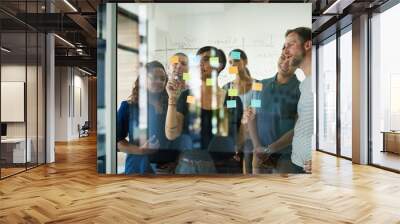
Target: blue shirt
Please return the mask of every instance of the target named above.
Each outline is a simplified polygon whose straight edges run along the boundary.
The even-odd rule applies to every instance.
[[[262,145],[266,146],[271,144],[277,140],[283,135],[294,128],[296,120],[297,110],[297,105],[300,96],[299,81],[295,74],[286,84],[280,84],[276,81],[277,77],[276,75],[272,78],[261,80],[263,87],[261,92],[255,92],[253,98],[261,99],[261,107],[256,109],[256,120],[258,136]],[[291,153],[292,146],[291,145],[280,151],[282,153]]]
[[[139,111],[138,104],[136,103],[129,104],[127,101],[123,101],[117,113],[117,127],[116,125],[117,133],[117,142],[122,140],[128,137],[130,143],[128,144],[139,145],[138,137],[139,115]],[[127,154],[125,165],[125,174],[131,174],[138,173],[136,174],[154,173],[153,169],[151,168],[148,156],[146,155]]]

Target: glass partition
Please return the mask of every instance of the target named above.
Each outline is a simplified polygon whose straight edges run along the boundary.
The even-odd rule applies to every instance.
[[[0,101],[1,121],[0,168],[0,177],[4,178],[37,166],[37,165],[45,163],[45,65],[46,56],[45,47],[46,42],[44,34],[27,24],[16,19],[8,14],[0,12],[0,44],[1,50],[0,65],[1,97]],[[0,7],[16,11],[20,17],[28,14],[25,13],[43,13],[43,1],[36,1],[32,2],[22,1],[1,1]]]
[[[371,122],[370,130],[371,134],[372,148],[371,153],[372,164],[399,171],[400,167],[400,102],[398,97],[400,93],[400,71],[397,60],[400,49],[400,45],[396,44],[398,34],[400,30],[398,23],[400,16],[400,6],[399,4],[383,12],[373,16],[371,20],[372,38],[371,36],[372,43],[371,54],[372,58],[371,63],[372,67],[371,80],[370,118]]]
[[[340,37],[340,123],[340,144],[341,142],[340,151],[341,155],[348,158],[352,158],[352,35],[351,26],[344,30]]]
[[[1,115],[2,133],[1,148],[2,166],[1,170],[2,178],[26,170],[26,162],[31,162],[31,153],[27,143],[26,95],[27,87],[26,83],[27,77],[27,36],[24,31],[19,33],[1,33],[1,47],[8,50],[2,50],[1,65]]]
[[[320,150],[336,154],[337,147],[336,142],[337,131],[336,114],[337,89],[336,88],[337,79],[336,64],[336,35],[334,35],[319,46],[318,51],[318,109],[318,131],[319,129],[318,138],[318,145]]]
[[[300,81],[304,80],[304,97],[314,98],[311,91],[312,83],[299,69],[304,52],[292,52],[291,46],[304,43],[297,33],[290,32],[285,36],[287,29],[311,26],[311,4],[235,4],[231,3],[205,4],[173,4],[110,3],[99,6],[98,23],[98,167],[99,173],[150,174],[244,174],[295,172],[304,172],[305,165],[311,158],[313,125],[294,131],[298,114],[297,105],[300,98]],[[292,156],[292,140],[302,134],[309,147],[301,153]],[[313,107],[303,109],[313,117]],[[281,24],[277,27],[274,21],[280,20]],[[275,11],[285,12],[277,15]]]

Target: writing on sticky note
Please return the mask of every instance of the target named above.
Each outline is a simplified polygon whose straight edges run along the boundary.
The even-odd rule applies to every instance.
[[[261,100],[257,99],[252,99],[251,102],[251,107],[258,108],[262,107],[261,106]]]
[[[257,91],[262,91],[262,83],[253,83],[252,88],[252,90]]]
[[[241,56],[240,52],[236,51],[232,51],[230,55],[230,57],[234,60],[240,60],[240,54]]]
[[[210,61],[211,66],[216,67],[220,66],[219,65],[219,58],[217,57],[210,57],[209,61]]]
[[[236,108],[236,100],[227,100],[227,108]]]
[[[172,64],[179,63],[179,57],[178,56],[174,56],[170,58],[171,65]]]
[[[207,78],[206,81],[206,86],[213,86],[214,84],[214,80],[211,78]]]
[[[187,96],[187,98],[186,102],[190,104],[194,104],[195,102],[195,97],[193,96],[189,96],[191,95]]]
[[[228,96],[238,96],[238,89],[232,88],[230,89],[228,89]]]
[[[230,67],[229,68],[229,74],[237,74],[238,72],[238,67],[236,66],[232,66]]]
[[[183,73],[183,80],[186,81],[190,80],[190,74],[188,73]]]

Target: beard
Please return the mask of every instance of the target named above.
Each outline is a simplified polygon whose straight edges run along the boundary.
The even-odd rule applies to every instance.
[[[291,66],[297,67],[301,64],[305,57],[306,53],[304,46],[303,46],[300,53],[293,56],[293,57],[290,63]]]

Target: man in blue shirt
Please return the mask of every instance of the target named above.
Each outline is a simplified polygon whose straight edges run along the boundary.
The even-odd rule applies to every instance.
[[[290,172],[290,158],[292,149],[291,144],[293,136],[293,130],[297,116],[297,104],[300,96],[299,85],[299,81],[294,73],[297,67],[291,66],[288,59],[282,54],[278,61],[278,72],[274,77],[262,80],[262,91],[254,92],[253,99],[261,100],[261,107],[248,110],[247,113],[253,114],[252,119],[249,119],[249,129],[250,135],[253,145],[253,174],[271,172],[271,169],[264,169],[265,162],[277,160],[276,164],[271,164],[274,168],[273,172],[285,173]]]

